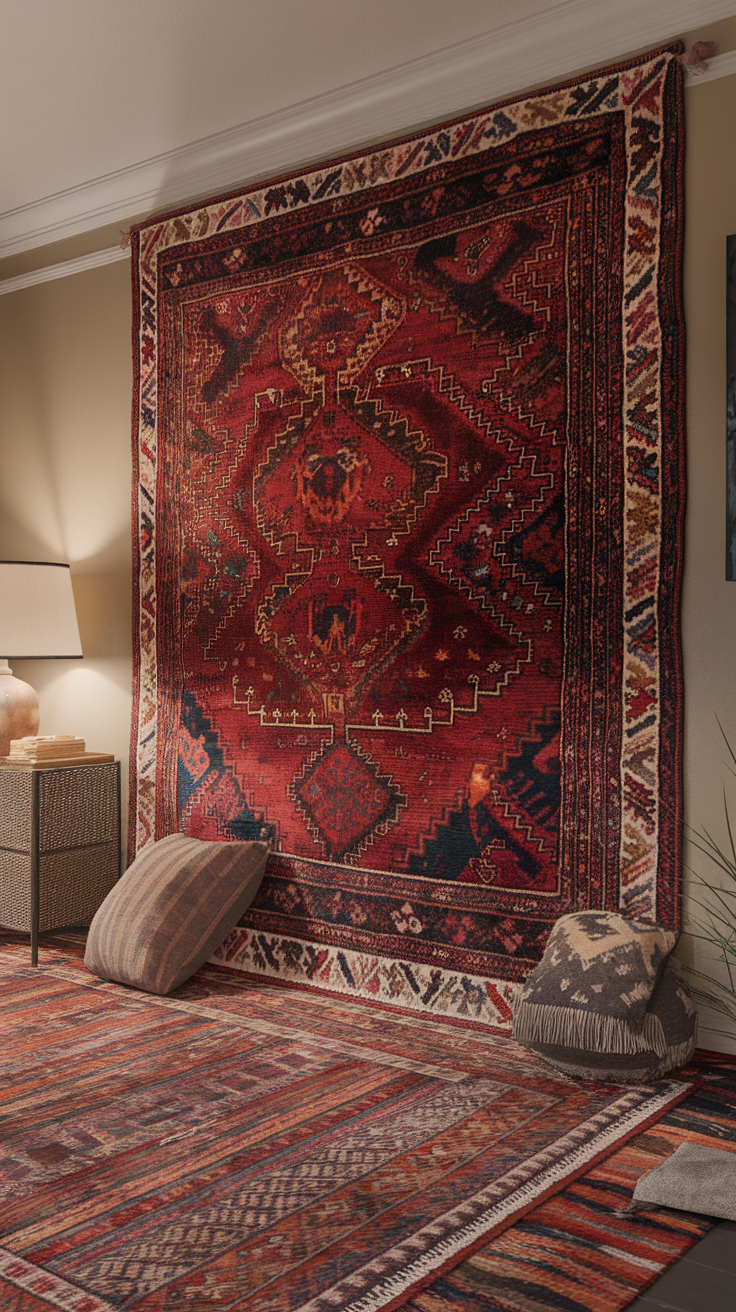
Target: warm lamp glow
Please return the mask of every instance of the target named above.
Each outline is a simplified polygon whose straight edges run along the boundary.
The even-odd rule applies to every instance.
[[[38,562],[0,561],[0,655],[6,659],[64,658],[81,657],[82,653],[71,582],[69,565]]]
[[[37,734],[39,722],[38,700],[35,691],[27,684],[14,677],[6,659],[65,658],[82,657],[69,565],[39,562],[0,561],[0,757],[8,754],[10,740]]]

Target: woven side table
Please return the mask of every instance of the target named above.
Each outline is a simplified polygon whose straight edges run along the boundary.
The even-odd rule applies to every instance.
[[[120,765],[109,756],[90,760],[88,755],[77,762],[19,767],[0,764],[0,926],[31,934],[31,964],[38,965],[38,932],[66,926],[87,926],[120,874]]]

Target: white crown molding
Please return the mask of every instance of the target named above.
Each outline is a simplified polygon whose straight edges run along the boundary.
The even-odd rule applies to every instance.
[[[118,246],[104,249],[71,260],[40,268],[24,274],[0,281],[0,295],[6,294],[42,283],[79,273],[130,257],[130,249],[122,249]]]
[[[140,214],[175,206],[340,153],[364,143],[387,138],[514,93],[518,88],[553,81],[579,68],[611,62],[629,51],[663,43],[684,31],[736,14],[735,0],[601,0],[565,0],[553,8],[195,142],[7,212],[0,214],[0,259]],[[692,81],[705,81],[707,73]]]
[[[729,51],[721,55],[714,56],[707,61],[707,67],[701,72],[687,70],[687,80],[686,84],[688,88],[726,76],[736,74],[736,51]]]

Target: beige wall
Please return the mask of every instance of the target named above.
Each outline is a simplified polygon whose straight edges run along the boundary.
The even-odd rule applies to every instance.
[[[734,125],[736,121],[736,75],[686,90],[687,137],[686,180],[685,305],[687,332],[688,499],[683,607],[683,636],[686,706],[685,755],[686,821],[695,829],[708,829],[723,847],[729,842],[724,817],[723,786],[730,779],[726,764],[728,754],[718,726],[719,719],[736,751],[736,582],[725,582],[725,298],[726,234],[736,232],[736,160],[734,152]],[[736,1024],[712,1012],[702,1011],[700,1045],[736,1053]],[[709,971],[718,970],[708,945],[684,935],[679,951],[683,959]],[[700,915],[694,900],[697,895],[694,877],[686,871],[685,924]],[[686,841],[685,866],[708,873],[708,861]],[[736,818],[736,780],[731,791],[733,813]]]
[[[130,706],[130,301],[128,264],[118,263],[0,297],[0,557],[71,560],[85,653],[83,662],[17,662],[15,671],[39,690],[43,731],[82,733],[91,749],[113,750],[127,766]],[[694,828],[705,826],[725,842],[722,794],[725,754],[716,715],[736,745],[736,585],[724,582],[725,235],[736,230],[736,173],[734,169],[733,126],[736,121],[736,76],[689,88],[686,94],[688,129],[686,269],[686,309],[688,329],[688,513],[683,618],[686,694],[685,782],[687,819]],[[702,1013],[701,1045],[736,1052],[736,1026],[711,1013]],[[680,950],[685,959],[711,970],[706,947],[685,934]],[[685,898],[686,924],[694,912],[691,880]]]
[[[112,751],[121,760],[124,784],[127,778],[131,689],[130,409],[131,405],[131,304],[129,263],[125,261],[0,296],[0,558],[70,561],[84,655],[83,661],[13,662],[14,672],[37,688],[41,710],[41,733],[79,733],[91,750]]]

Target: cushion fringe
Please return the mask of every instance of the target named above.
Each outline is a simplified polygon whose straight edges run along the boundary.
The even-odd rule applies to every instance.
[[[674,1047],[656,1064],[646,1063],[644,1067],[636,1067],[632,1069],[616,1069],[612,1063],[607,1064],[606,1068],[586,1064],[586,1054],[581,1055],[579,1065],[567,1055],[564,1060],[559,1060],[548,1053],[540,1054],[551,1067],[569,1077],[594,1081],[599,1081],[604,1078],[613,1079],[620,1083],[628,1084],[655,1081],[664,1077],[671,1071],[689,1062],[695,1049],[695,1036]]]
[[[604,1014],[546,1004],[530,1004],[521,999],[515,1004],[513,1022],[514,1039],[524,1044],[539,1042],[561,1046],[622,1055],[634,1055],[641,1052],[654,1052],[660,1059],[667,1056],[668,1048],[661,1020],[657,1016],[647,1013],[641,1025],[635,1026],[625,1020]]]

